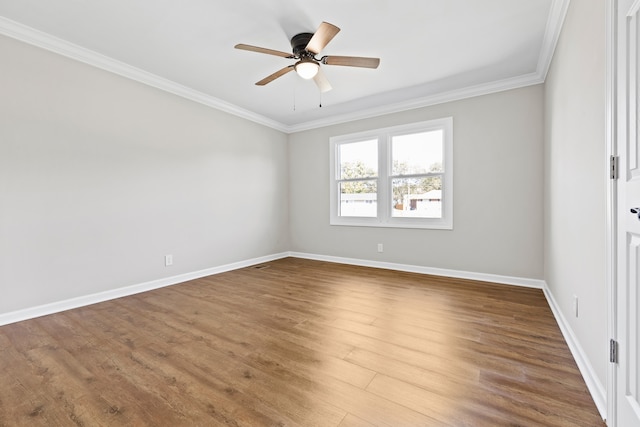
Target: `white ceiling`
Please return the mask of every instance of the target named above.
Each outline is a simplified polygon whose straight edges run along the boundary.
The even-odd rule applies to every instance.
[[[569,0],[330,0],[314,1],[292,0],[236,0],[227,2],[206,0],[114,0],[106,1],[70,0],[0,0],[0,33],[40,46],[284,131],[293,131],[505,89],[539,83],[544,80]],[[294,62],[284,58],[233,49],[235,44],[243,43],[290,52],[289,38],[300,32],[313,32],[322,21],[331,22],[342,30],[324,50],[323,55],[379,56],[381,63],[377,70],[334,66],[322,66],[334,90],[321,95],[314,84],[290,73],[263,87],[255,86],[254,82]]]

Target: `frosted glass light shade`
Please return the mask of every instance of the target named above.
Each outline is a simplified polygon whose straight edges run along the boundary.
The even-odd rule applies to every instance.
[[[316,62],[307,60],[301,60],[295,65],[295,69],[298,75],[304,79],[311,79],[317,75],[319,69],[319,65]]]

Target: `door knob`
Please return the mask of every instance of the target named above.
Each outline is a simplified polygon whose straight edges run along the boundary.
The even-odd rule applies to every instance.
[[[639,221],[640,219],[640,207],[630,208],[630,212],[634,214],[637,214]]]

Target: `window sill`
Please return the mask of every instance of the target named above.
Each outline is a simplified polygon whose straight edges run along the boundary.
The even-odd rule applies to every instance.
[[[441,220],[425,221],[398,221],[382,222],[376,219],[369,221],[367,219],[359,218],[346,219],[342,218],[338,219],[333,219],[329,222],[331,226],[342,226],[365,227],[390,228],[421,229],[446,230],[453,230],[453,224]]]

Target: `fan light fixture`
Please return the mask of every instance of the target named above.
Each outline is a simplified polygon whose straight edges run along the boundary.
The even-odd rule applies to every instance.
[[[315,33],[304,32],[294,35],[290,41],[293,53],[244,44],[237,44],[234,48],[296,60],[296,64],[288,65],[255,83],[259,86],[263,86],[295,70],[300,77],[308,80],[313,79],[321,93],[331,90],[331,86],[320,69],[321,66],[343,66],[369,68],[373,69],[377,68],[380,62],[379,58],[347,56],[328,56],[316,57],[341,29],[327,22],[322,22]]]
[[[299,62],[296,63],[294,67],[299,76],[304,79],[310,79],[314,78],[317,74],[319,70],[319,65],[314,61],[310,59],[306,58],[302,58]]]

